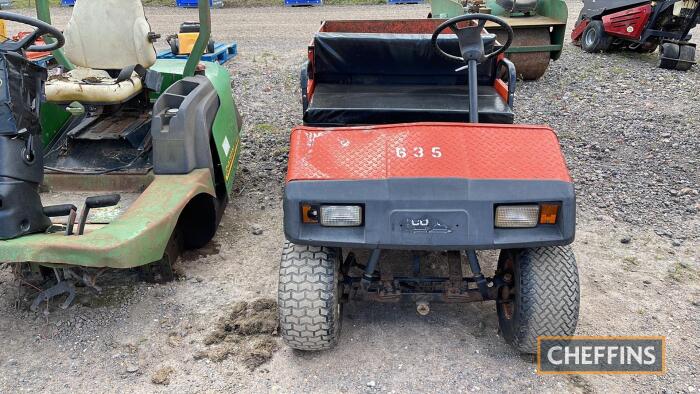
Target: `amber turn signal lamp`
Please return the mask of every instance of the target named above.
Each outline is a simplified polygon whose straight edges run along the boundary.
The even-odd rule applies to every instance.
[[[306,224],[319,224],[319,213],[318,206],[314,206],[310,204],[302,204],[302,222]]]
[[[558,215],[559,208],[559,204],[549,204],[545,203],[540,205],[540,213],[539,224],[556,224]]]

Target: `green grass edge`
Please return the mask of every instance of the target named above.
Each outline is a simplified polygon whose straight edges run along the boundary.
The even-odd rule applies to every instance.
[[[230,8],[253,7],[268,6],[280,6],[284,4],[284,0],[224,0],[224,8]],[[324,4],[329,5],[371,5],[386,4],[386,0],[323,0]],[[11,8],[18,9],[35,8],[35,0],[13,0]],[[175,0],[142,0],[144,6],[170,6],[175,7]],[[50,0],[51,6],[60,6],[60,0]]]

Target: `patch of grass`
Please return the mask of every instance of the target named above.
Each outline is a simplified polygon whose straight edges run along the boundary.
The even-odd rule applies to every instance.
[[[271,6],[283,6],[285,0],[224,0],[224,8],[231,8],[256,7]],[[373,5],[386,4],[386,0],[324,0],[324,5]],[[175,6],[175,0],[142,0],[143,6]],[[18,9],[29,8],[35,8],[36,0],[13,0],[12,8]],[[60,6],[60,0],[49,0],[51,6]]]
[[[175,5],[175,1],[173,0],[142,0],[143,5],[146,6],[173,6]]]
[[[277,130],[276,126],[269,124],[264,123],[260,124],[257,124],[253,127],[252,132],[255,133],[260,134],[273,133]]]
[[[288,145],[283,147],[278,148],[273,152],[273,156],[277,157],[282,156],[289,153],[289,149]]]
[[[152,383],[160,385],[170,385],[171,375],[176,371],[171,367],[165,367],[161,368],[152,375],[151,379]]]
[[[324,4],[329,5],[373,5],[386,4],[386,0],[324,0]]]
[[[625,257],[623,260],[625,263],[635,265],[635,266],[639,265],[638,259],[635,257]]]
[[[255,7],[268,6],[283,5],[283,0],[224,0],[224,7],[228,8],[232,8]]]
[[[224,7],[231,8],[251,7],[274,6],[283,6],[283,0],[224,0]],[[387,0],[323,0],[325,5],[368,5],[385,4]],[[162,0],[155,0],[160,1]]]
[[[272,53],[268,52],[264,52],[258,57],[254,56],[253,58],[253,62],[261,61],[267,63],[271,61],[275,61],[278,59],[276,55]]]
[[[612,73],[617,74],[623,74],[629,71],[629,70],[623,67],[619,66],[613,66],[610,70]]]
[[[682,282],[686,280],[697,280],[700,276],[697,270],[686,263],[678,262],[671,266],[668,271],[667,277],[677,282]]]
[[[298,74],[291,77],[286,78],[283,82],[285,89],[290,90],[295,90],[298,86],[299,88],[299,78]]]
[[[36,6],[36,0],[13,0],[12,3],[12,8],[18,9],[25,8],[35,8]],[[60,0],[49,0],[49,4],[52,6],[59,6],[60,4]]]
[[[628,271],[635,271],[635,268],[639,266],[640,263],[636,257],[625,257],[623,260],[623,270]]]
[[[32,9],[36,7],[36,0],[12,0],[12,8],[17,9],[28,8],[32,8]],[[142,3],[146,6],[175,6],[175,0],[142,0]],[[48,0],[51,7],[60,6],[60,0]]]

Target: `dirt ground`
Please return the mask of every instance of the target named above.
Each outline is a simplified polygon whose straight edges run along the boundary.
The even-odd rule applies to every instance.
[[[346,7],[221,9],[213,13],[214,36],[220,40],[237,40],[240,54],[228,65],[234,79],[236,99],[246,123],[243,152],[235,190],[216,239],[200,251],[187,253],[177,267],[180,279],[164,286],[139,282],[134,272],[113,272],[101,281],[104,291],[99,296],[83,290],[74,306],[64,311],[54,304],[49,314],[28,312],[29,297],[19,297],[10,270],[0,270],[0,392],[412,392],[419,391],[442,392],[695,392],[700,390],[700,340],[700,297],[699,186],[700,72],[697,67],[685,74],[656,70],[653,55],[587,55],[567,42],[562,60],[554,63],[542,81],[520,83],[517,98],[518,121],[551,124],[558,132],[579,193],[579,214],[575,247],[581,278],[581,311],[577,335],[667,335],[668,372],[662,376],[537,376],[532,358],[519,356],[499,337],[494,303],[433,306],[429,316],[418,316],[413,305],[351,303],[346,306],[342,338],[336,350],[306,355],[287,348],[273,333],[278,264],[283,242],[280,199],[286,162],[287,130],[300,121],[298,70],[306,55],[306,46],[322,19],[425,17],[429,5]],[[196,19],[195,11],[170,8],[148,8],[147,13],[154,30],[164,35],[174,33],[180,21]],[[70,14],[68,9],[55,9],[54,24],[64,26]],[[494,254],[481,255],[486,268],[495,264]],[[571,25],[580,5],[570,1]],[[626,84],[627,96],[619,94],[619,84]],[[638,104],[637,100],[647,100],[629,112],[624,107]]]

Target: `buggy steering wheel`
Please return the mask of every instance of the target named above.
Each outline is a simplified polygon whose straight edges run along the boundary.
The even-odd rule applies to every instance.
[[[514,37],[514,32],[510,25],[502,19],[496,16],[489,14],[467,14],[452,18],[444,22],[437,27],[432,36],[432,44],[436,51],[442,56],[452,60],[467,62],[474,60],[481,63],[490,58],[502,53],[510,47]],[[481,34],[487,21],[493,22],[505,29],[507,35],[507,39],[506,43],[496,50],[486,54]],[[438,37],[447,27],[457,36],[462,56],[457,56],[446,53],[438,44]],[[458,23],[467,21],[478,21],[475,25],[471,24],[465,27],[459,27]],[[495,36],[491,34],[491,39],[495,41]]]
[[[65,43],[65,38],[61,31],[47,23],[37,19],[30,17],[14,13],[0,11],[0,19],[25,24],[36,28],[34,31],[17,41],[8,40],[0,44],[0,51],[11,52],[16,52],[22,49],[33,52],[47,52],[56,50],[62,47]],[[49,35],[54,38],[54,42],[43,45],[33,45],[36,39],[45,35]]]

